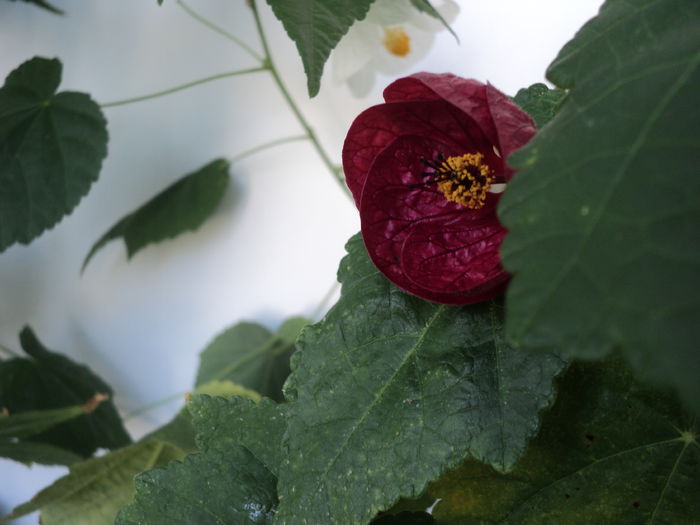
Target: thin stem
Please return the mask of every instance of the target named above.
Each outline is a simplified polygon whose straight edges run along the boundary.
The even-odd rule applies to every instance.
[[[177,400],[182,400],[187,393],[186,391],[183,391],[153,402],[133,411],[121,418],[125,421],[131,419],[151,410],[168,404]]]
[[[244,50],[255,59],[262,64],[264,63],[264,58],[242,41],[235,36],[196,12],[182,0],[177,0],[177,4],[181,6],[186,13],[199,22],[233,42]]]
[[[0,351],[1,351],[14,358],[21,358],[21,356],[16,352],[12,350],[4,345],[0,344]]]
[[[251,0],[251,8],[253,12],[257,30],[259,34],[265,57],[265,63],[269,66],[269,70],[272,75],[275,82],[284,98],[300,124],[325,165],[348,196],[352,197],[350,192],[345,183],[341,168],[334,164],[321,145],[313,130],[304,117],[288,91],[272,61],[270,50],[263,29],[255,0]]]
[[[308,135],[295,135],[274,140],[252,148],[244,151],[231,158],[228,163],[232,164],[250,156],[263,150],[287,143],[309,139]]]
[[[168,89],[154,93],[137,97],[101,104],[101,108],[106,108],[134,103],[159,97],[180,91],[219,79],[266,71],[268,67],[258,67],[243,70],[239,70],[218,74],[184,84]]]
[[[327,292],[313,313],[311,317],[314,320],[320,320],[321,315],[327,310],[328,304],[340,285],[339,281],[335,281],[332,286]]]

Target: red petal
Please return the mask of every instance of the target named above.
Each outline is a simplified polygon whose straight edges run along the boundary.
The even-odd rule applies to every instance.
[[[495,216],[479,221],[463,220],[464,216],[455,216],[446,221],[441,219],[433,221],[417,223],[410,229],[402,248],[401,262],[403,271],[406,276],[421,287],[432,291],[445,293],[468,292],[480,287],[486,291],[492,288],[500,287],[509,277],[500,265],[499,248],[506,231],[498,222]]]
[[[507,159],[511,153],[525,145],[536,134],[536,128],[530,116],[513,103],[507,96],[489,84],[486,88],[489,109],[493,120],[496,124],[498,138],[495,143],[499,149],[502,158]],[[515,172],[507,167],[506,180],[510,179]]]
[[[475,300],[470,289],[478,284],[474,281],[460,289],[450,287],[440,290],[430,279],[423,285],[415,275],[409,278],[404,271],[404,244],[412,235],[414,229],[419,228],[438,232],[444,224],[460,224],[461,229],[467,229],[470,222],[493,225],[502,230],[495,215],[496,197],[492,195],[484,209],[471,210],[448,200],[436,189],[422,185],[425,180],[421,175],[426,169],[420,158],[434,159],[436,151],[447,157],[464,153],[461,146],[441,143],[423,137],[405,136],[396,139],[377,156],[371,168],[361,197],[360,214],[364,241],[373,262],[392,282],[415,295],[434,301],[450,304],[464,304],[482,299],[480,295]],[[420,234],[415,241],[423,240],[426,234]],[[507,278],[504,273],[497,285]],[[411,270],[417,265],[412,258]],[[489,273],[488,280],[496,278]]]
[[[425,136],[450,145],[456,154],[480,151],[485,154],[487,163],[499,174],[504,168],[501,160],[492,153],[492,143],[484,133],[480,125],[471,117],[449,104],[439,100],[427,101],[390,103],[373,106],[359,115],[353,123],[347,135],[343,149],[343,164],[347,183],[352,192],[358,207],[362,190],[375,157],[398,137],[404,135],[414,135]]]
[[[487,95],[487,85],[472,79],[464,79],[451,74],[419,73],[397,80],[385,88],[384,95],[386,102],[399,102],[423,100],[444,100],[468,115],[477,122],[492,145],[498,145],[498,136],[489,107],[489,99]]]

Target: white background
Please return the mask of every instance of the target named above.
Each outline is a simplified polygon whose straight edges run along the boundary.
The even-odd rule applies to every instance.
[[[260,74],[226,79],[154,100],[104,110],[109,123],[109,152],[99,179],[71,216],[27,246],[15,246],[0,255],[0,344],[19,351],[17,335],[25,324],[31,325],[45,345],[88,365],[114,387],[116,404],[123,414],[192,387],[199,353],[216,334],[237,321],[254,320],[274,329],[287,315],[312,315],[333,283],[345,240],[360,228],[356,210],[306,142],[283,145],[232,165],[232,187],[214,217],[197,232],[146,248],[127,263],[123,241],[114,241],[98,252],[81,279],[80,264],[94,241],[119,219],[183,175],[218,157],[229,158],[260,143],[302,132],[266,72]],[[99,104],[145,94],[218,73],[256,66],[253,60],[234,45],[191,19],[171,0],[158,7],[155,0],[53,1],[68,13],[61,18],[25,3],[0,0],[0,79],[31,56],[59,57],[64,65],[61,89],[88,92]],[[563,45],[588,18],[594,16],[603,0],[488,0],[460,0],[461,14],[453,25],[461,44],[443,31],[427,58],[409,71],[449,72],[490,82],[511,96],[519,88],[542,80],[545,69]],[[318,98],[308,100],[301,64],[290,41],[266,5],[259,6],[277,65],[296,99],[333,159],[340,163],[341,144],[350,122],[361,110],[380,101],[382,88],[392,79],[380,78],[369,97],[355,100],[345,86],[334,85],[328,74]],[[27,467],[0,459],[0,516],[67,472],[63,467]],[[189,0],[192,6],[259,50],[252,17],[243,0]],[[176,402],[127,421],[135,438],[171,417],[182,403]],[[14,523],[36,523],[36,514]]]

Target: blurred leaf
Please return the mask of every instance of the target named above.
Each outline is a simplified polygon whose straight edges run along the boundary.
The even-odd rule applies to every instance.
[[[44,443],[40,443],[23,440],[24,441],[15,441],[5,438],[0,438],[0,457],[8,458],[14,461],[20,462],[28,466],[34,463],[46,465],[70,465],[83,459],[83,457],[65,449]]]
[[[47,10],[55,14],[62,15],[64,14],[64,11],[53,6],[47,2],[43,0],[24,0],[22,1],[30,3]],[[15,1],[17,0],[10,0]]]
[[[532,117],[535,122],[538,129],[541,128],[554,117],[559,105],[566,94],[565,90],[557,89],[550,89],[544,84],[540,83],[536,83],[527,88],[523,88],[518,91],[513,100],[517,104]]]
[[[343,284],[341,299],[320,323],[304,329],[297,343],[298,350],[292,358],[292,374],[284,386],[289,405],[284,446],[287,456],[280,467],[278,525],[309,523],[364,523],[402,497],[413,497],[422,492],[426,484],[470,455],[506,471],[512,467],[539,426],[539,411],[549,405],[554,395],[553,379],[565,364],[554,355],[521,353],[504,344],[500,306],[493,301],[467,307],[450,307],[427,302],[401,291],[382,276],[370,262],[360,236],[353,237],[347,245],[349,254],[340,264],[339,279]]]
[[[26,244],[71,212],[98,177],[102,162],[107,153],[107,137],[106,122],[98,105],[86,94],[71,92],[55,93],[61,79],[62,66],[59,60],[36,57],[25,62],[9,74],[0,90],[0,252],[16,242]]]
[[[448,23],[443,17],[432,5],[428,0],[410,0],[412,5],[419,11],[427,14],[439,20],[459,43],[459,38]]]
[[[428,493],[435,498],[441,498],[432,512],[441,525],[509,524],[518,525],[642,524],[657,525],[663,524],[684,525],[696,524],[700,513],[700,450],[697,440],[698,429],[673,396],[640,385],[619,358],[602,363],[572,365],[561,381],[557,400],[552,410],[544,417],[541,431],[512,472],[504,475],[472,459],[430,487]]]
[[[201,354],[201,362],[196,381],[197,386],[212,380],[230,380],[253,390],[276,401],[282,401],[281,387],[289,373],[289,359],[294,349],[294,343],[302,328],[311,323],[307,319],[296,317],[287,320],[280,326],[276,333],[272,333],[262,326],[254,323],[240,323],[228,329],[216,337]]]
[[[697,115],[700,86],[700,3],[695,0],[640,0],[633,2],[610,0],[604,4],[598,17],[588,22],[562,50],[547,72],[551,81],[569,91],[555,118],[525,147],[508,161],[519,170],[501,199],[499,214],[509,233],[502,247],[503,264],[514,276],[507,293],[508,336],[516,345],[533,349],[561,348],[567,355],[588,359],[599,358],[618,346],[640,376],[676,387],[688,404],[700,415],[700,354],[697,343],[697,329],[700,312],[700,244],[697,237],[700,230],[700,120]]]
[[[24,350],[32,359],[18,358],[0,362],[0,407],[6,408],[10,414],[19,414],[31,411],[56,409],[84,403],[98,393],[113,396],[110,386],[84,366],[77,364],[66,357],[48,350],[42,345],[29,327],[25,327],[20,334],[20,341]],[[23,440],[48,444],[88,457],[98,448],[116,448],[126,445],[131,441],[111,400],[101,403],[94,411],[58,425]]]
[[[166,463],[174,459],[183,459],[184,453],[175,446],[156,440],[146,440],[112,452],[104,456],[73,464],[70,468],[70,473],[40,492],[28,502],[15,508],[11,514],[3,518],[1,522],[7,522],[41,509],[41,525],[112,525],[119,509],[132,499],[134,488],[133,477],[141,472]]]
[[[83,405],[75,405],[57,409],[28,411],[17,414],[0,414],[0,438],[5,437],[25,438],[38,434],[66,421],[73,419],[81,415],[92,412],[103,401],[109,398],[101,394],[96,394],[93,398]]]
[[[183,463],[173,461],[166,468],[152,470],[139,475],[135,478],[136,492],[134,501],[119,512],[115,525],[157,525],[218,523],[227,525],[272,524],[277,500],[275,492],[275,478],[253,455],[244,448],[230,445],[187,456]]]
[[[222,159],[217,159],[196,171],[185,176],[174,183],[133,212],[121,219],[94,244],[83,263],[82,270],[86,267],[93,255],[103,246],[114,239],[123,238],[125,242],[129,259],[137,252],[147,245],[175,237],[187,231],[193,231],[199,228],[214,211],[223,197],[229,182],[229,163]]]
[[[288,35],[295,43],[306,73],[309,96],[313,97],[317,95],[320,88],[320,82],[324,66],[332,50],[355,22],[364,19],[374,0],[267,0],[275,15],[282,23]]]
[[[257,402],[237,397],[227,399],[202,395],[195,395],[188,401],[188,408],[192,416],[192,423],[195,429],[198,448],[204,451],[227,444],[244,446],[269,470],[276,475],[282,460],[282,450],[281,446],[282,436],[286,428],[284,406],[265,398]]]
[[[42,491],[29,502],[16,508],[7,520],[40,510],[43,525],[112,525],[119,509],[131,501],[134,492],[133,481],[134,476],[157,466],[163,466],[173,459],[181,460],[188,454],[196,450],[190,413],[184,407],[172,421],[144,437],[134,445],[73,465],[69,474]],[[229,382],[212,382],[202,386],[196,391],[215,395],[255,395]]]

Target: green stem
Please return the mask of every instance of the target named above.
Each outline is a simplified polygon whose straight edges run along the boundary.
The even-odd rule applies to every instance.
[[[304,130],[325,165],[348,196],[352,198],[351,194],[345,183],[342,173],[342,168],[334,164],[326,152],[321,145],[317,137],[292,98],[273,63],[270,51],[257,8],[255,0],[251,0],[251,8],[253,12],[257,30],[259,34],[265,57],[265,62],[279,90],[295,116],[297,120]]]
[[[18,354],[18,353],[3,345],[0,345],[0,351],[1,351],[14,358],[19,358],[23,357]]]
[[[177,0],[178,5],[180,5],[186,13],[199,22],[233,42],[244,50],[261,64],[264,64],[264,58],[246,44],[235,36],[196,12],[182,0]]]
[[[138,102],[155,98],[180,91],[199,85],[223,78],[238,76],[248,74],[265,71],[269,68],[262,66],[243,70],[238,70],[214,75],[151,94],[107,103],[99,105],[103,108],[113,107]]]
[[[320,320],[322,314],[327,310],[328,304],[340,285],[339,281],[335,281],[332,286],[327,292],[313,313],[311,317],[314,320]]]
[[[279,145],[292,142],[304,140],[308,140],[308,135],[296,135],[294,136],[286,137],[271,141],[263,144],[244,151],[231,158],[228,163],[232,164],[261,151]]]
[[[156,401],[133,411],[123,417],[123,421],[136,417],[155,408],[166,405],[177,400],[182,400],[187,393],[188,392],[184,391],[172,395],[162,399]]]

